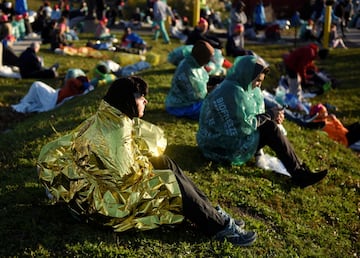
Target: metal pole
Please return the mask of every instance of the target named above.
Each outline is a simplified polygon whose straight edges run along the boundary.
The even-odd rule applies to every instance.
[[[194,27],[195,27],[200,19],[200,0],[194,0],[193,17],[193,22],[192,20],[193,26]]]
[[[326,8],[324,24],[323,33],[323,48],[326,48],[326,50],[329,46],[329,38],[331,23],[331,18],[332,6],[334,2],[335,1],[329,0],[327,1],[326,2]]]

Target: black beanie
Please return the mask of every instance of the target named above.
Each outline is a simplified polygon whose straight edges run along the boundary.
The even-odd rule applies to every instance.
[[[192,49],[192,55],[200,66],[202,66],[208,63],[213,55],[214,53],[214,48],[207,42],[202,40],[198,40],[194,45]]]
[[[125,114],[130,118],[138,117],[138,110],[136,105],[135,98],[134,94],[138,94],[142,96],[146,96],[148,92],[148,85],[144,80],[139,77],[133,76],[128,77],[120,78],[112,83],[103,99],[109,104],[119,110]]]

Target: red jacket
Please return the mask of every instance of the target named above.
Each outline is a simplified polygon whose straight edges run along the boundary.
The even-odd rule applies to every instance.
[[[287,68],[296,72],[300,75],[302,80],[304,80],[307,78],[306,71],[309,69],[313,69],[311,70],[317,71],[317,66],[313,63],[317,56],[319,48],[316,44],[311,43],[309,45],[302,47],[296,49],[283,57],[284,62]]]

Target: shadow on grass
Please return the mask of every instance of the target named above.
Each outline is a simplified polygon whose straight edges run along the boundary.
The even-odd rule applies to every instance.
[[[88,223],[77,220],[73,217],[66,206],[62,204],[51,205],[47,203],[44,190],[39,188],[23,188],[19,191],[24,191],[28,197],[25,197],[24,193],[19,193],[22,197],[21,199],[17,198],[16,203],[7,201],[14,193],[10,193],[10,197],[0,196],[0,203],[5,204],[1,209],[0,218],[0,225],[2,229],[0,233],[1,240],[0,249],[0,257],[17,255],[22,256],[29,250],[37,250],[41,248],[50,252],[52,257],[65,257],[70,254],[69,248],[80,245],[86,248],[86,245],[100,246],[121,246],[134,252],[138,249],[143,249],[145,245],[155,241],[158,245],[166,244],[170,245],[175,244],[181,241],[193,244],[208,241],[207,237],[197,232],[195,228],[190,224],[186,222],[175,226],[162,226],[157,229],[146,231],[130,231],[119,233],[113,232],[111,228],[101,226],[90,222]],[[29,195],[33,198],[29,202]]]
[[[181,144],[175,145],[177,144],[172,144],[167,147],[166,154],[167,155],[177,162],[182,169],[185,170],[189,171],[190,173],[198,171],[200,167],[204,167],[205,164],[206,166],[207,161],[203,156],[197,146],[191,146],[184,144],[179,145]]]

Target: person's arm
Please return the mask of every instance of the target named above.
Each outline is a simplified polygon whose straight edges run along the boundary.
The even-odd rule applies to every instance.
[[[259,114],[256,116],[257,120],[257,127],[261,126],[264,123],[268,120],[272,120],[276,122],[278,124],[282,124],[282,121],[283,123],[285,117],[284,108],[281,108],[277,106],[270,109],[267,109],[265,113]]]
[[[33,71],[37,71],[42,69],[42,63],[37,55],[34,53],[35,54],[30,55],[28,60],[29,66]]]
[[[167,15],[169,15],[173,21],[174,19],[175,21],[175,17],[171,9],[171,7],[167,6],[166,11]]]
[[[274,120],[275,116],[275,115],[272,109],[269,109],[264,113],[256,115],[257,123],[257,127],[259,127],[267,121],[270,120]]]

